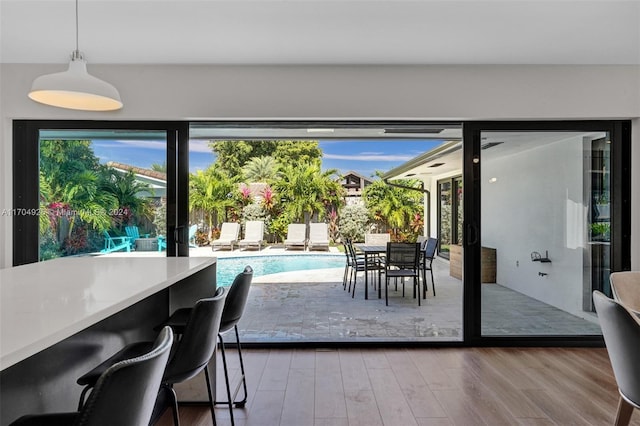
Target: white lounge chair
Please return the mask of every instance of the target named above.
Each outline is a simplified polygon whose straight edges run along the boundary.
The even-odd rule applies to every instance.
[[[247,221],[245,225],[245,235],[243,239],[238,242],[239,246],[243,248],[249,248],[257,246],[258,250],[261,250],[262,243],[264,242],[264,221]]]
[[[310,223],[310,227],[309,236],[308,246],[309,250],[324,249],[329,251],[329,244],[328,227],[326,223]]]
[[[221,227],[221,230],[219,238],[211,243],[213,251],[217,248],[228,248],[233,252],[234,245],[238,244],[238,239],[240,228],[240,224],[233,222],[224,222]]]
[[[305,251],[307,242],[306,235],[306,224],[288,224],[288,230],[287,237],[284,242],[285,249],[294,248],[301,248]]]

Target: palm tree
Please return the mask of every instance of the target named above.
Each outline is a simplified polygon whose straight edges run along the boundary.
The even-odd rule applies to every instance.
[[[363,191],[363,197],[368,208],[374,219],[384,223],[397,235],[408,227],[414,219],[416,214],[420,214],[423,209],[423,195],[418,191],[419,187],[417,181],[402,181],[403,186],[415,186],[416,190],[410,190],[388,185],[380,179],[375,181]]]
[[[153,188],[148,184],[138,181],[134,173],[130,171],[125,174],[118,173],[113,168],[105,167],[102,170],[103,183],[101,188],[106,194],[110,194],[117,202],[113,217],[114,221],[120,226],[125,225],[133,218],[140,219],[152,220],[154,216],[154,210],[152,201],[145,195],[153,195]]]
[[[211,238],[214,224],[217,224],[219,216],[225,216],[227,209],[236,205],[232,194],[237,190],[236,179],[230,177],[224,172],[214,167],[211,167],[205,171],[199,170],[196,173],[190,174],[189,211],[198,210],[202,211],[209,226],[209,238]]]
[[[264,156],[262,157],[255,157],[251,159],[244,165],[243,170],[244,175],[247,181],[254,182],[269,182],[276,178],[279,167],[279,165],[273,156]]]
[[[93,228],[101,231],[109,228],[111,224],[111,218],[110,213],[116,207],[118,207],[117,198],[111,193],[103,191],[100,184],[100,177],[96,172],[86,170],[77,174],[64,186],[61,202],[67,204],[69,213],[68,217],[69,223],[68,237],[72,235],[73,228],[78,218],[87,223]]]
[[[279,174],[280,179],[274,183],[274,189],[281,196],[285,211],[294,220],[305,220],[306,213],[310,216],[317,214],[319,219],[323,218],[332,204],[337,204],[341,196],[342,186],[332,177],[337,171],[333,169],[322,172],[319,165],[311,163],[303,163],[298,165],[288,164],[283,166]]]

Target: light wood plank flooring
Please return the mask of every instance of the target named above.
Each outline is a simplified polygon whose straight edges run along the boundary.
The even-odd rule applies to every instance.
[[[448,349],[343,349],[247,350],[245,354],[249,391],[249,398],[245,409],[234,409],[237,425],[349,426],[522,425],[613,425],[618,397],[617,387],[605,349],[513,348]],[[179,407],[182,425],[212,425],[207,407]],[[229,415],[223,405],[216,408],[218,425],[229,425]],[[173,425],[168,410],[160,421],[161,426]],[[632,415],[632,425],[640,426],[640,409]],[[222,372],[218,371],[217,388],[220,396],[223,388]]]

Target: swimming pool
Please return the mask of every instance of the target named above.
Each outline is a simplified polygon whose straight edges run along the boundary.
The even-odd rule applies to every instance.
[[[218,285],[229,286],[237,274],[243,271],[244,267],[248,265],[252,267],[254,272],[254,277],[283,272],[306,270],[344,267],[345,263],[345,255],[289,255],[219,258],[217,262],[217,279]]]

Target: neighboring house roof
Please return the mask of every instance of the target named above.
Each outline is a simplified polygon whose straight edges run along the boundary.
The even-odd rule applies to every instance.
[[[121,173],[133,172],[137,180],[148,185],[154,191],[150,192],[149,191],[148,196],[161,198],[166,196],[166,173],[138,167],[122,163],[114,162],[108,162],[106,165]],[[148,193],[145,191],[140,193],[140,195],[144,195]]]
[[[364,176],[357,172],[353,171],[349,171],[343,174],[343,179],[345,179],[349,176],[354,176],[362,180],[365,184],[369,184],[373,182],[374,181],[370,178]]]
[[[154,179],[160,180],[166,183],[166,173],[143,168],[122,163],[111,161],[107,163],[107,166],[117,169],[125,171],[130,171],[137,175],[143,176]]]

